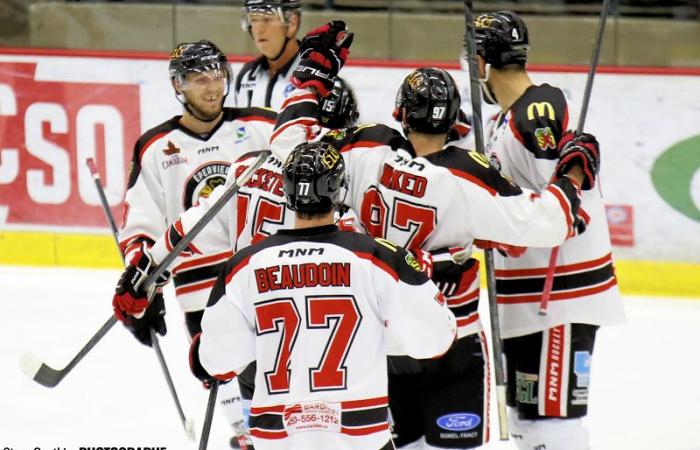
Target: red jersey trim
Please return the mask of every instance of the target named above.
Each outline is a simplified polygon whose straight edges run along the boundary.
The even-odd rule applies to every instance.
[[[457,169],[450,168],[449,171],[454,175],[467,181],[480,187],[481,188],[486,190],[490,195],[495,196],[497,195],[497,191],[492,187],[488,185],[478,178],[472,175]]]
[[[618,283],[614,275],[612,278],[600,285],[578,289],[563,291],[556,291],[551,293],[550,301],[574,300],[586,296],[594,295],[605,291],[613,287]],[[497,296],[497,304],[510,304],[533,303],[539,303],[542,296],[540,292],[535,294],[504,296]]]
[[[159,133],[154,136],[143,145],[144,146],[139,149],[139,156],[138,161],[142,161],[144,155],[148,148],[150,148],[154,142],[160,139],[171,132],[172,130],[168,131]]]
[[[347,144],[340,149],[339,152],[342,153],[349,151],[356,148],[373,148],[385,145],[387,145],[386,143],[377,141],[371,141],[365,140],[367,141],[358,141],[354,143]]]
[[[596,259],[573,264],[556,266],[555,270],[555,274],[562,274],[588,270],[604,266],[612,262],[612,257],[610,252],[604,256]],[[542,268],[522,269],[500,269],[495,271],[495,276],[498,278],[516,278],[537,277],[546,276],[548,270],[547,266]]]
[[[377,258],[373,255],[367,253],[361,252],[354,252],[358,257],[367,260],[384,271],[396,281],[398,282],[399,278],[398,273],[394,270],[389,265]]]

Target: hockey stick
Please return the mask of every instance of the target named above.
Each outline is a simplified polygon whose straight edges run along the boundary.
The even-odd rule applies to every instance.
[[[159,266],[155,268],[153,273],[144,281],[143,285],[146,289],[166,270],[182,251],[237,192],[241,186],[247,182],[253,174],[264,162],[270,154],[269,149],[261,152],[256,159],[222,195],[183,238],[175,245],[173,249],[163,260]],[[116,316],[112,315],[79,351],[69,363],[64,368],[57,370],[44,363],[31,353],[25,353],[20,359],[20,367],[24,373],[35,381],[47,387],[55,387],[107,333],[117,322]]]
[[[603,4],[598,26],[597,34],[585,87],[581,110],[575,134],[580,135],[583,131],[593,84],[602,46],[604,31],[608,15],[610,0],[603,0]],[[548,305],[552,291],[557,258],[558,258],[559,247],[558,246],[551,249],[546,276],[538,313],[543,316],[547,314]]]
[[[206,412],[199,445],[198,450],[206,450],[212,422],[214,413],[214,409],[216,401],[217,393],[220,383],[216,379],[210,387],[210,392],[207,404]]]
[[[182,424],[185,432],[188,438],[193,441],[195,440],[195,427],[194,420],[186,418],[171,377],[170,372],[159,344],[159,340],[154,330],[150,327],[149,331],[153,347],[166,380],[171,396],[173,399]],[[124,255],[118,241],[118,230],[107,200],[100,178],[100,176],[94,161],[92,158],[87,158],[86,163],[93,179],[106,217],[110,225],[111,231],[123,262],[124,262]]]
[[[506,407],[506,388],[503,364],[502,345],[496,291],[493,251],[491,248],[484,251],[491,332],[498,411],[500,440],[508,440],[508,425]],[[472,110],[472,118],[476,149],[478,153],[485,155],[481,107],[481,88],[477,79],[478,73],[476,54],[476,48],[471,0],[465,0],[464,4],[465,16],[465,39],[469,69]]]

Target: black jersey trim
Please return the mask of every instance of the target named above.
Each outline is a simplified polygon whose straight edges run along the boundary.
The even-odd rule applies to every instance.
[[[409,152],[415,158],[415,152],[409,142],[396,130],[385,125],[379,124],[365,124],[345,129],[334,130],[323,136],[321,140],[331,144],[338,149],[339,152],[346,152],[358,147],[370,147],[384,145],[388,146],[395,150],[402,148]]]

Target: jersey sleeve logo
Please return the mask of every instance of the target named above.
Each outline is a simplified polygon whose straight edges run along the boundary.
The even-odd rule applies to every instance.
[[[551,103],[546,101],[544,102],[534,102],[530,104],[527,108],[527,116],[528,120],[532,121],[538,118],[542,118],[546,117],[553,122],[555,119],[555,112],[554,108]]]
[[[415,259],[411,253],[407,253],[405,257],[405,260],[408,265],[409,266],[417,272],[421,271],[419,262]]]
[[[548,149],[556,149],[556,139],[552,130],[550,127],[546,127],[542,128],[535,129],[535,136],[537,144],[540,150],[544,151]]]

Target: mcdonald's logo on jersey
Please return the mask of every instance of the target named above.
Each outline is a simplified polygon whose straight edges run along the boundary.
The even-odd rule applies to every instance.
[[[548,117],[551,121],[555,120],[555,114],[554,109],[551,103],[547,102],[532,102],[527,108],[527,116],[528,120],[535,120],[535,112],[537,115],[537,117]]]

